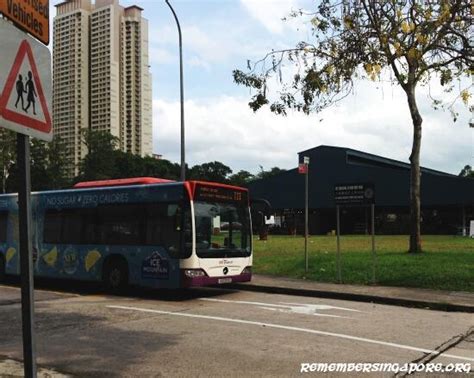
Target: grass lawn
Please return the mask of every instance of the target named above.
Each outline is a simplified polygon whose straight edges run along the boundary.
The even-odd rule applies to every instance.
[[[424,253],[414,255],[408,254],[408,236],[376,236],[375,241],[377,257],[376,262],[376,280],[378,285],[413,287],[474,292],[474,240],[466,237],[454,236],[422,236]],[[269,235],[267,242],[254,237],[254,273],[300,278],[306,276],[307,279],[324,282],[337,282],[336,257],[336,236],[311,236],[308,243],[309,261],[309,272],[305,276],[304,267],[304,236],[279,236]],[[341,244],[342,278],[343,283],[358,284],[371,284],[372,270],[371,236],[342,236],[340,240]]]

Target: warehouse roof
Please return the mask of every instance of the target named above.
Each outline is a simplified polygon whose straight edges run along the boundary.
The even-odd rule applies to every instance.
[[[298,153],[300,163],[305,155],[310,158],[309,181],[310,198],[309,203],[310,208],[329,208],[334,206],[334,186],[338,184],[355,183],[373,183],[375,187],[376,205],[385,207],[409,205],[410,164],[348,148],[321,145]],[[474,179],[460,177],[447,173],[427,168],[421,168],[421,200],[422,206],[474,206]],[[298,169],[292,169],[274,176],[249,183],[248,187],[252,196],[269,200],[275,209],[296,208],[304,208],[304,175],[298,174]]]

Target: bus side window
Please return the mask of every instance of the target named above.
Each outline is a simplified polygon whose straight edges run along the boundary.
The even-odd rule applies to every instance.
[[[63,222],[61,240],[62,244],[80,244],[83,242],[81,237],[82,231],[83,221],[81,212],[81,209],[68,209],[63,211]]]
[[[147,214],[146,218],[147,222],[146,233],[146,244],[151,245],[164,245],[164,242],[168,233],[173,231],[170,222],[173,218],[168,216],[168,204],[164,203],[156,203],[150,205],[147,209]]]
[[[57,244],[96,244],[97,240],[96,233],[97,229],[95,219],[96,209],[71,209],[55,210],[51,209],[46,211],[44,220],[43,239],[44,243]]]
[[[176,216],[180,214],[180,208],[177,204],[157,203],[147,205],[146,226],[146,244],[160,246],[167,248],[172,254],[176,256],[179,250],[180,236],[180,224],[177,224],[176,220]]]
[[[56,244],[60,244],[62,242],[61,237],[62,217],[62,213],[57,210],[47,210],[45,214],[44,223],[43,235],[43,239],[44,243]]]
[[[98,244],[98,230],[97,213],[95,209],[81,209],[82,227],[82,234],[81,236],[82,244]]]
[[[8,212],[6,211],[0,211],[0,243],[5,243],[7,240],[7,224]]]
[[[108,244],[139,245],[143,244],[143,216],[144,206],[140,204],[135,204],[123,205],[106,205],[98,207],[99,244]]]

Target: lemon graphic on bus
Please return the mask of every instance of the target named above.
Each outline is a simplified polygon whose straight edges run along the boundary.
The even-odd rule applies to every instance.
[[[51,251],[48,252],[42,256],[43,260],[45,261],[48,266],[53,267],[55,266],[58,256],[58,252],[56,247],[53,247]]]
[[[95,250],[92,250],[88,252],[88,253],[85,260],[85,268],[88,273],[97,262],[101,257],[101,255],[99,251]]]
[[[13,258],[16,253],[16,249],[12,247],[11,247],[7,249],[6,254],[6,263],[7,263]]]

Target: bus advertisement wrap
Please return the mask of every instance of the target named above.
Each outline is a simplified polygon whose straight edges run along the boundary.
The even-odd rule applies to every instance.
[[[249,281],[251,277],[252,250],[248,193],[245,189],[219,184],[196,182],[173,182],[162,180],[156,183],[148,177],[146,184],[125,185],[117,186],[104,184],[76,189],[36,193],[32,193],[32,242],[35,256],[34,267],[35,276],[92,281],[102,281],[108,288],[118,288],[127,284],[157,288],[174,288],[242,281]],[[19,274],[18,210],[15,194],[0,195],[0,270],[0,278],[6,274]]]

